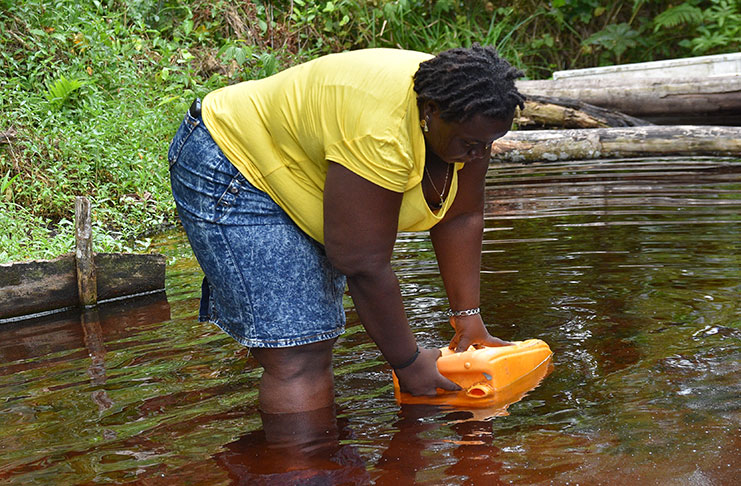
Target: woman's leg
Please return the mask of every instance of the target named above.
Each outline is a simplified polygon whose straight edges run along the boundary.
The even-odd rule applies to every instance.
[[[265,371],[261,382],[260,403],[265,413],[303,412],[333,405],[334,395],[331,361],[333,341],[343,332],[345,319],[342,301],[346,280],[329,262],[322,247],[301,231],[285,212],[265,193],[252,186],[227,158],[212,139],[201,118],[189,113],[174,138],[169,153],[172,189],[180,218],[194,253],[207,278],[209,291],[204,293],[202,318],[215,323],[242,344],[251,348]]]
[[[332,366],[332,349],[335,339],[297,346],[281,348],[252,348],[252,353],[264,369],[260,385],[259,400],[261,412],[271,414],[304,412],[332,406],[334,402],[334,388]]]

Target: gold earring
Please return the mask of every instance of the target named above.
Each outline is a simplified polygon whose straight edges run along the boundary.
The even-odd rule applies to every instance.
[[[427,122],[428,121],[428,117],[424,117],[426,118],[420,121],[420,125],[425,133],[429,132],[429,128]]]

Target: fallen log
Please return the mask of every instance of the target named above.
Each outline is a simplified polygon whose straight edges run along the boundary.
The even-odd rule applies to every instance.
[[[48,312],[80,305],[77,281],[76,259],[74,254],[68,254],[52,260],[47,260],[4,264],[0,265],[0,322],[23,316]],[[125,297],[160,291],[165,289],[165,256],[157,254],[134,254],[98,253],[94,255],[95,271],[97,275],[96,290],[98,303]]]
[[[707,126],[646,126],[642,127],[556,130],[512,131],[492,145],[492,161],[526,162],[655,156],[732,156],[741,157],[741,127]]]
[[[525,108],[517,113],[514,121],[520,129],[551,128],[599,128],[633,126],[644,126],[652,124],[650,122],[612,110],[599,107],[578,100],[567,98],[557,98],[545,96],[529,95],[525,104]]]
[[[575,99],[596,106],[620,112],[655,123],[664,124],[690,123],[720,125],[741,125],[741,73],[707,77],[663,78],[626,79],[604,77],[592,78],[570,78],[554,80],[526,80],[517,82],[518,89],[527,96],[544,96]]]

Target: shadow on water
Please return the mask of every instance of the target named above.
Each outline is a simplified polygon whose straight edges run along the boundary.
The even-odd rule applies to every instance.
[[[169,258],[166,294],[112,304],[84,314],[70,313],[0,326],[0,481],[4,484],[326,484],[429,485],[566,484],[733,485],[741,456],[741,160],[683,158],[492,166],[487,181],[486,225],[482,257],[482,310],[493,334],[512,341],[540,337],[554,350],[554,370],[538,387],[496,414],[396,403],[389,369],[362,329],[348,299],[348,327],[335,348],[336,408],[291,416],[261,416],[256,407],[260,369],[249,353],[211,325],[196,323],[201,274],[182,233],[163,234],[155,246]],[[404,234],[399,237],[393,262],[420,345],[440,347],[453,335],[444,315],[447,304],[431,247],[425,235]]]

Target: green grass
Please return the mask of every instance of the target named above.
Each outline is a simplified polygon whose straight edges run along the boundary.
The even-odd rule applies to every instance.
[[[206,76],[198,64],[209,46],[183,21],[175,30],[165,27],[158,29],[140,19],[129,9],[109,9],[81,2],[61,0],[53,7],[37,0],[4,6],[5,14],[0,22],[0,105],[3,113],[0,132],[16,134],[0,148],[0,262],[55,256],[70,250],[74,244],[73,217],[75,196],[87,196],[92,202],[96,251],[146,250],[144,235],[177,223],[170,192],[166,156],[168,143],[192,99],[226,83],[246,79],[262,69],[265,62],[277,64],[269,53],[243,61],[240,71],[231,77],[218,73]],[[190,11],[182,8],[181,15],[187,17]],[[191,50],[202,50],[194,56]]]

